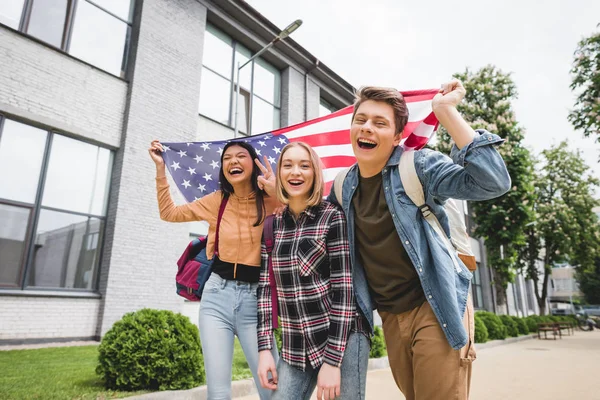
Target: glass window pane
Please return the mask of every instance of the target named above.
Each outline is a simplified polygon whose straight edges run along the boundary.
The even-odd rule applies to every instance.
[[[239,44],[236,44],[236,52],[235,57],[234,71],[236,75],[234,75],[234,82],[237,82],[237,66],[242,65],[249,60],[249,58],[252,56],[251,51]],[[240,77],[241,87],[249,91],[251,90],[251,82],[253,63],[249,63],[243,67],[240,71]]]
[[[92,198],[91,214],[104,216],[106,214],[110,184],[111,174],[112,168],[113,154],[110,150],[102,148],[98,148],[97,168],[94,178],[94,184],[95,182]]]
[[[248,132],[248,126],[249,122],[248,117],[249,116],[250,96],[249,92],[244,89],[241,89],[239,97],[238,110],[238,128],[239,132],[246,133]],[[235,120],[235,102],[232,106],[231,116],[231,120]],[[233,96],[235,100],[236,93],[234,93]]]
[[[61,49],[67,9],[67,0],[34,0],[32,6],[27,31],[31,35]]]
[[[331,112],[328,108],[324,107],[322,103],[319,106],[319,117],[325,116],[331,114]]]
[[[253,89],[254,93],[272,104],[276,106],[280,106],[280,72],[275,68],[260,58],[256,60],[254,67],[254,85]]]
[[[96,4],[110,12],[125,20],[131,21],[132,8],[133,9],[131,0],[91,0],[91,2]]]
[[[335,107],[325,100],[321,98],[320,100],[319,111],[319,116],[321,117],[330,114],[338,110]]]
[[[279,128],[280,114],[279,109],[276,108],[255,96],[253,97],[252,112],[252,134],[258,134],[272,131],[275,129]]]
[[[230,81],[224,79],[207,69],[202,68],[199,109],[200,113],[210,118],[227,125],[229,122],[229,111],[231,87]]]
[[[25,253],[26,235],[30,214],[30,209],[2,204],[0,204],[0,287],[20,287],[21,277]]]
[[[481,286],[477,286],[476,289],[476,296],[477,307],[480,308],[484,308],[483,297],[482,292],[482,288]]]
[[[3,130],[0,137],[0,198],[29,203],[34,203],[37,190],[47,135],[46,131],[10,120],[5,120]]]
[[[55,134],[53,138],[52,146],[42,201],[42,205],[72,211],[87,213],[103,209],[102,199],[106,198],[105,176],[109,171],[106,165],[108,161],[104,152],[97,146]]]
[[[0,4],[0,23],[8,26],[14,29],[19,29],[20,21],[24,4],[24,0],[11,0],[9,1],[2,1]]]
[[[205,34],[203,53],[203,65],[231,80],[233,50],[231,38],[211,25],[208,25]]]
[[[52,288],[63,288],[94,289],[97,261],[100,254],[104,221],[96,218],[82,216],[41,209],[34,245],[34,258],[27,279],[28,286]]]
[[[120,76],[122,71],[123,58],[127,39],[128,25],[96,7],[84,1],[78,3],[69,50],[70,54],[115,75]]]

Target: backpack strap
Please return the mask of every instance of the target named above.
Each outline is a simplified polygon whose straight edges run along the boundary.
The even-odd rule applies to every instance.
[[[272,318],[272,323],[273,329],[278,329],[278,299],[277,288],[274,275],[272,261],[272,255],[271,255],[274,245],[274,215],[270,215],[265,218],[263,226],[263,233],[266,249],[268,256],[268,266],[269,286],[271,290]]]
[[[398,167],[401,180],[405,191],[411,200],[419,209],[423,217],[429,224],[443,242],[457,272],[462,271],[456,258],[456,250],[447,236],[437,218],[426,203],[423,188],[416,171],[414,160],[414,150],[409,150],[405,149],[400,158],[400,162]]]
[[[214,255],[218,257],[219,255],[219,233],[221,220],[224,213],[225,208],[228,201],[228,196],[224,196],[221,201],[217,219],[217,223],[215,237],[215,248]]]
[[[335,178],[333,186],[335,196],[337,201],[339,205],[343,207],[343,184],[346,177],[350,169],[351,168],[346,168],[338,173]]]

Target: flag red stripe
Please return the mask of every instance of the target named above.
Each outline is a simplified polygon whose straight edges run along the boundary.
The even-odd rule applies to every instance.
[[[320,158],[322,162],[325,169],[331,168],[335,168],[348,167],[352,165],[356,162],[356,158],[353,156],[349,156],[342,155],[338,156],[334,156],[324,157]]]
[[[407,93],[402,93],[404,94],[404,98],[406,103],[410,103],[424,101],[431,101],[434,96],[440,91],[436,90],[435,90],[431,93],[426,91],[422,91],[428,93],[415,95],[409,97]]]
[[[327,195],[329,194],[334,181],[328,181],[330,182],[325,182],[325,189],[324,193]]]
[[[428,137],[419,136],[415,135],[411,135],[405,140],[404,144],[406,147],[419,149],[427,143],[429,139]]]
[[[298,138],[289,138],[290,142],[295,142],[300,141],[305,143],[313,147],[331,145],[335,145],[346,144],[350,143],[349,133],[349,129],[341,130],[340,131],[326,132],[319,134],[310,135],[297,137]]]
[[[340,116],[349,114],[353,112],[353,106],[348,106],[331,114],[318,118],[305,122],[300,123],[289,127],[282,128],[271,133],[275,136],[280,135],[298,129],[326,120]]]

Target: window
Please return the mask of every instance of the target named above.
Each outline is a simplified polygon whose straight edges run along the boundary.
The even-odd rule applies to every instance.
[[[237,86],[237,64],[242,65],[252,57],[252,52],[226,34],[209,24],[205,33],[199,107],[199,113],[225,125],[234,127]],[[240,70],[240,84],[237,111],[237,124],[239,132],[246,135],[271,131],[280,127],[280,99],[281,77],[280,71],[260,58],[257,58]]]
[[[472,288],[472,295],[473,305],[475,309],[485,309],[483,298],[483,292],[481,278],[481,271],[480,273],[481,264],[478,262],[476,262],[477,267],[475,271],[473,271]]]
[[[23,8],[25,0],[12,0],[8,1],[3,1],[0,7],[0,23],[8,26],[14,29],[18,29],[20,24]]]
[[[3,1],[0,6],[0,22],[14,29],[18,29],[23,32],[49,44],[99,68],[118,76],[124,76],[131,31],[131,22],[134,1],[130,0],[26,0],[16,1]]]
[[[325,99],[321,98],[320,100],[319,111],[319,117],[325,116],[330,114],[338,110],[338,108],[337,108],[325,100]]]
[[[0,117],[0,287],[17,289],[38,288],[95,290],[97,285],[96,279],[104,231],[113,153],[109,150],[11,120]]]
[[[474,238],[475,232],[477,228],[476,219],[476,215],[470,203],[468,202],[464,202],[466,203],[466,207],[465,222],[467,230],[468,235]]]
[[[526,286],[526,290],[527,296],[526,295],[527,300],[527,304],[528,310],[535,310],[535,306],[536,302],[534,290],[534,285],[533,281],[529,280],[525,281]]]

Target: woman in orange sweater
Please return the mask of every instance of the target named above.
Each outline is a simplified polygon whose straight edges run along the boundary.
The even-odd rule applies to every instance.
[[[271,391],[261,387],[257,376],[258,356],[257,329],[257,285],[259,280],[261,260],[261,241],[264,219],[278,204],[275,193],[275,178],[269,163],[266,168],[261,165],[253,147],[245,142],[232,141],[225,145],[221,157],[221,168],[219,174],[220,190],[187,204],[176,206],[171,197],[165,171],[165,163],[160,154],[164,149],[158,140],[151,142],[149,153],[157,168],[156,181],[160,219],[171,222],[207,221],[209,225],[207,249],[207,256],[213,260],[213,272],[205,285],[200,305],[199,324],[207,380],[208,400],[230,399],[234,336],[238,337],[254,378],[261,400],[270,399]],[[220,225],[218,249],[215,249],[215,237],[218,214],[222,201],[227,201]],[[278,356],[275,349],[273,356]]]

